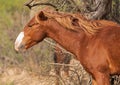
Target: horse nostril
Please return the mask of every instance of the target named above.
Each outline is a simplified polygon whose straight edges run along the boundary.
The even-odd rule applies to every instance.
[[[24,49],[25,48],[25,44],[20,44],[18,48],[19,49]]]
[[[15,45],[15,50],[17,54],[20,50],[26,49],[25,48],[25,44],[21,43],[22,44],[17,45],[19,46]]]
[[[23,48],[25,46],[22,44],[20,44],[19,48]]]

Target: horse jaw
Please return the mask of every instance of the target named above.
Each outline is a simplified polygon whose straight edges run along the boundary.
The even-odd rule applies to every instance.
[[[15,44],[15,50],[18,51],[19,51],[20,46],[21,48],[23,38],[24,36],[24,32],[21,32],[16,39]]]

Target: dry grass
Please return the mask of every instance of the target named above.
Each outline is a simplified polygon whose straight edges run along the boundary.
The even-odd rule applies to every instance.
[[[80,85],[78,84],[85,85],[89,85],[89,81],[90,81],[88,76],[89,76],[83,69],[78,61],[77,61],[73,59],[72,61],[71,59],[71,65],[74,65],[74,68],[73,66],[71,67],[70,68],[69,72],[69,76],[65,76],[64,73],[63,69],[61,69],[61,75],[59,76],[55,75],[55,72],[53,67],[51,66],[52,67],[50,71],[48,71],[50,72],[45,74],[44,71],[38,72],[38,70],[37,68],[35,72],[35,70],[33,71],[28,70],[25,68],[17,67],[17,65],[10,67],[8,67],[0,68],[0,85],[55,85],[56,81],[57,83],[56,79],[59,78],[59,84],[62,85]]]
[[[5,72],[1,74],[0,79],[0,85],[12,85],[10,84],[15,85],[53,85],[54,81],[55,81],[55,77],[51,77],[49,76],[50,77],[45,76],[47,77],[43,76],[45,77],[37,75],[34,73],[27,72],[26,70],[23,70],[19,68],[7,68]]]

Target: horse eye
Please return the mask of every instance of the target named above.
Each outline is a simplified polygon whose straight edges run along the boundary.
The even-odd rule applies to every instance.
[[[31,23],[33,24],[28,24],[28,27],[32,27],[35,23]]]
[[[28,25],[28,27],[32,27],[32,25]]]
[[[28,27],[31,27],[38,24],[39,23],[32,23],[34,24],[29,24]]]

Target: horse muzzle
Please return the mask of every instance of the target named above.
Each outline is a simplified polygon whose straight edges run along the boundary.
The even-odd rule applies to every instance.
[[[25,44],[22,43],[18,45],[16,43],[15,45],[15,51],[17,52],[25,50]]]
[[[24,33],[25,32],[21,32],[18,36],[15,42],[15,49],[18,53],[19,50],[25,49],[25,44],[23,43]]]

